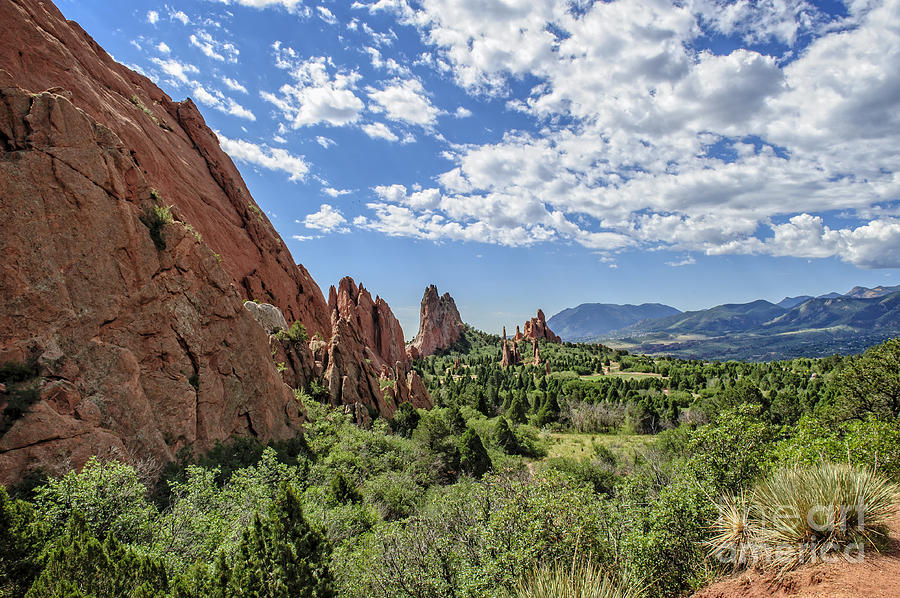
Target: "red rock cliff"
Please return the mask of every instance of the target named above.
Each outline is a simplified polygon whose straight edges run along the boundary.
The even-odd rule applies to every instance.
[[[406,363],[399,326],[383,300],[359,309],[358,321],[334,317],[319,288],[303,266],[296,264],[279,235],[254,201],[240,175],[191,100],[174,102],[148,79],[115,62],[77,23],[67,21],[49,0],[0,0],[0,62],[3,97],[0,107],[2,265],[0,287],[5,301],[0,308],[0,362],[40,355],[41,399],[0,438],[0,483],[19,474],[24,466],[42,463],[79,465],[91,454],[113,449],[121,457],[167,460],[184,444],[202,450],[234,434],[253,434],[265,439],[293,434],[300,426],[299,407],[275,369],[271,351],[290,369],[284,377],[297,387],[320,377],[329,385],[332,402],[354,405],[356,412],[391,414],[397,400],[379,388],[377,370],[367,359],[377,356],[393,369],[395,360]],[[246,298],[278,306],[289,323],[302,322],[312,340],[308,344],[277,345],[241,305]],[[165,227],[170,240],[158,251],[139,217],[151,203],[151,188],[171,210],[177,222]]]
[[[425,290],[420,309],[420,324],[418,333],[408,346],[407,351],[412,359],[429,356],[439,350],[448,348],[458,340],[465,327],[454,301],[448,292],[440,297],[436,286],[431,285]]]
[[[140,216],[153,205],[150,183],[129,150],[115,133],[74,106],[67,97],[48,92],[33,94],[13,85],[10,75],[0,69],[0,252],[4,257],[0,271],[0,362],[37,361],[40,376],[29,383],[39,390],[39,398],[0,435],[0,484],[14,481],[29,468],[40,466],[51,471],[82,464],[91,454],[166,462],[186,444],[202,451],[235,434],[252,434],[264,439],[290,437],[300,429],[302,408],[282,381],[270,357],[265,332],[244,308],[242,299],[213,251],[184,222],[184,213],[173,207],[175,221],[163,226],[164,247],[157,246]],[[0,408],[12,396],[0,394]]]

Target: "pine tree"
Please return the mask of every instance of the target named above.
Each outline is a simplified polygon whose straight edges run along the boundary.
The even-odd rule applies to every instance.
[[[77,514],[69,521],[67,532],[57,539],[43,558],[46,565],[27,593],[25,598],[63,598],[88,596],[92,598],[117,598],[123,596],[146,598],[164,598],[168,589],[168,580],[165,568],[162,563],[121,544],[111,535],[102,543],[90,533],[83,517]]]
[[[0,597],[21,598],[31,585],[39,570],[37,563],[38,544],[30,530],[33,519],[33,507],[25,501],[11,499],[3,486],[0,486]]]
[[[323,535],[306,521],[297,492],[292,486],[283,483],[278,497],[265,518],[257,513],[249,529],[245,531],[232,569],[228,570],[223,558],[216,567],[217,573],[211,585],[215,586],[212,594],[231,598],[331,598],[335,595],[332,576],[328,567],[330,548]]]
[[[491,466],[491,461],[479,435],[472,428],[467,428],[461,437],[459,442],[460,458],[460,469],[476,478],[481,478],[483,474],[490,470]]]
[[[526,410],[521,398],[517,396],[513,399],[507,412],[507,416],[514,424],[522,424],[526,422]]]
[[[504,417],[499,417],[494,432],[494,437],[496,442],[506,454],[517,454],[520,450],[520,446],[517,438]]]

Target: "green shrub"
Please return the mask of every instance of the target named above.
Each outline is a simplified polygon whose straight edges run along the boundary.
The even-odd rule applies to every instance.
[[[37,559],[40,546],[33,529],[34,519],[34,509],[30,503],[20,500],[11,500],[4,487],[0,485],[0,596],[12,598],[21,598],[30,586],[40,570]]]
[[[415,408],[408,402],[404,402],[396,410],[393,417],[390,421],[390,426],[393,433],[404,437],[409,438],[418,425],[420,418],[419,414]]]
[[[97,538],[112,534],[120,541],[128,543],[139,543],[151,536],[151,522],[156,511],[146,498],[147,491],[133,467],[116,461],[101,461],[92,456],[79,472],[72,471],[58,479],[48,479],[47,484],[35,490],[36,515],[39,521],[47,526],[52,534],[61,532],[72,513],[80,513],[89,531]]]
[[[161,251],[166,249],[166,239],[165,228],[174,222],[171,212],[171,206],[155,204],[148,206],[140,217],[141,222],[148,228],[150,236],[157,250]]]
[[[279,340],[297,344],[309,342],[309,336],[305,327],[300,321],[294,321],[287,331],[283,330],[279,330],[275,335]]]
[[[335,595],[332,576],[328,565],[331,551],[330,546],[321,533],[310,525],[304,516],[299,495],[290,485],[282,484],[275,502],[264,516],[256,515],[250,527],[245,531],[233,563],[227,565],[220,559],[213,585],[215,593],[221,592],[223,598],[250,596],[281,598],[300,596],[312,598],[330,598]]]

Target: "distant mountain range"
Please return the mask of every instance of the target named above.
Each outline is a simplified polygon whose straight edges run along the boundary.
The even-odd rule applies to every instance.
[[[596,341],[641,353],[664,354],[687,358],[761,360],[825,356],[835,353],[855,353],[886,339],[900,335],[900,286],[878,288],[855,287],[846,294],[831,293],[817,297],[808,296],[786,297],[776,304],[763,300],[740,304],[725,304],[703,310],[683,312],[662,304],[625,305],[605,304],[585,304],[562,311],[548,320],[548,325],[566,341]]]
[[[553,331],[566,341],[585,338],[596,338],[615,330],[621,329],[641,321],[661,318],[682,313],[675,308],[657,303],[646,303],[642,305],[590,303],[566,309],[550,318],[547,323]]]

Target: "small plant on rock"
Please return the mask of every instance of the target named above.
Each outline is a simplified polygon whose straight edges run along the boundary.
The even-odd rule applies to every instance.
[[[140,217],[141,222],[148,228],[151,237],[157,250],[161,251],[166,248],[166,242],[165,227],[175,222],[171,213],[171,206],[159,205],[160,198],[159,194],[155,190],[151,190],[151,196],[157,204],[148,206]]]

